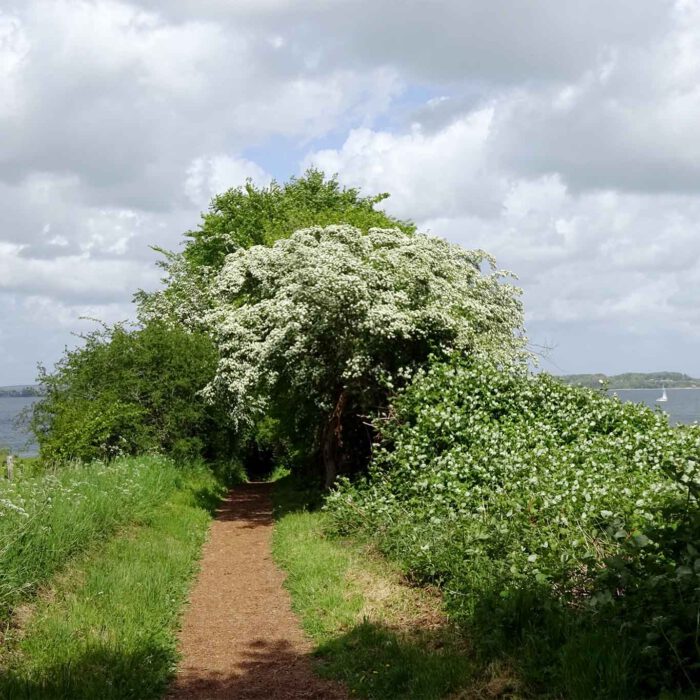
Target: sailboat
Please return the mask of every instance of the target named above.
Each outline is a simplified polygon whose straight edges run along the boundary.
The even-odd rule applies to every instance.
[[[658,399],[657,397],[656,402],[666,402],[669,400],[668,399],[665,387],[662,387],[662,394]]]

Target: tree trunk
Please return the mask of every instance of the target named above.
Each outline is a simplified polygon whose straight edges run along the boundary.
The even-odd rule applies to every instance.
[[[337,477],[337,472],[336,441],[335,432],[332,428],[330,420],[323,431],[322,446],[322,458],[325,476],[324,481],[324,486],[326,490],[330,489]]]
[[[340,395],[335,408],[323,431],[322,440],[322,457],[325,474],[325,488],[330,490],[338,475],[340,455],[342,447],[342,427],[343,415],[347,401],[347,396],[344,390]]]

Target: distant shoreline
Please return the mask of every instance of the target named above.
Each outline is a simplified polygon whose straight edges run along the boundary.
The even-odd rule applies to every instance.
[[[700,388],[700,379],[681,372],[661,371],[645,373],[631,372],[613,375],[606,375],[602,373],[586,374],[558,375],[558,379],[569,385],[593,388],[604,388],[610,390],[631,390],[656,389],[660,391],[664,389],[683,389]]]
[[[16,385],[12,386],[0,386],[0,398],[26,398],[37,397],[41,395],[40,387],[36,385]]]
[[[621,388],[607,389],[607,391],[658,391],[663,389],[664,387],[630,387],[628,388]],[[688,387],[666,387],[665,386],[666,391],[683,390],[700,390],[700,387],[696,386],[692,386]]]

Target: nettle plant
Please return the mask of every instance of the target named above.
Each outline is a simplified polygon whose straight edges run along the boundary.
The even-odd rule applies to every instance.
[[[700,426],[671,428],[665,416],[640,405],[624,404],[600,392],[566,386],[546,374],[532,375],[522,368],[459,361],[434,364],[395,399],[390,418],[382,426],[383,449],[376,453],[367,479],[352,484],[343,480],[327,502],[335,530],[344,533],[361,530],[378,539],[381,547],[403,561],[413,576],[443,584],[452,611],[467,623],[484,623],[481,639],[499,629],[518,639],[518,629],[537,625],[537,608],[559,611],[561,620],[587,621],[598,629],[610,628],[610,639],[626,639],[625,658],[636,666],[632,675],[647,671],[652,683],[699,678],[697,621],[700,617],[700,521],[697,496],[700,485]],[[553,630],[537,632],[542,639]]]
[[[350,459],[361,463],[369,454],[372,432],[365,417],[387,405],[387,397],[432,356],[486,354],[506,364],[522,360],[526,355],[519,290],[509,283],[509,274],[495,269],[494,261],[483,251],[469,251],[438,238],[391,229],[370,229],[366,234],[354,227],[345,225],[303,229],[271,246],[256,246],[229,255],[214,287],[215,307],[206,320],[216,339],[220,354],[216,377],[208,389],[210,395],[225,402],[238,426],[254,423],[262,415],[272,415],[293,434],[306,436],[307,443],[321,449],[328,484]]]

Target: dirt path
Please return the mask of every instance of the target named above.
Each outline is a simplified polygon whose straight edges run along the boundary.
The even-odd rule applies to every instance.
[[[276,700],[318,698],[333,700],[347,698],[347,693],[337,685],[317,678],[312,671],[309,653],[311,646],[301,632],[298,621],[291,610],[289,597],[282,585],[284,576],[272,562],[270,544],[273,522],[269,484],[248,484],[234,489],[221,505],[204,549],[199,578],[191,594],[180,638],[180,649],[183,656],[176,678],[167,697],[173,700],[185,698],[216,700],[228,698]]]

